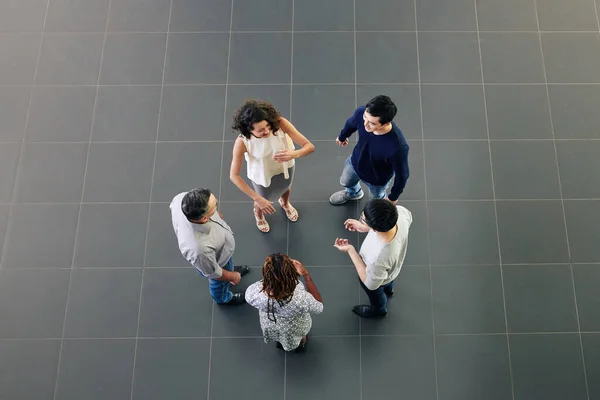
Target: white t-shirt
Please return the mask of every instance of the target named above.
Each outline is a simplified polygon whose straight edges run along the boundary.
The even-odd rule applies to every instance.
[[[397,277],[402,267],[406,254],[408,239],[409,228],[413,220],[411,212],[407,209],[401,206],[397,206],[398,214],[397,231],[393,239],[388,243],[383,243],[378,237],[375,231],[370,230],[362,244],[359,253],[366,265],[366,280],[364,283],[369,290],[375,290],[381,286],[389,283]]]

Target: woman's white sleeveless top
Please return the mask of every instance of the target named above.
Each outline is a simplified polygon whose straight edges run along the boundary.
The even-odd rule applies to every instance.
[[[295,159],[282,163],[274,161],[273,157],[279,150],[294,150],[294,144],[290,137],[281,130],[278,130],[276,135],[272,134],[265,138],[257,138],[253,136],[249,139],[241,136],[246,148],[245,158],[247,163],[247,175],[250,180],[264,187],[269,187],[273,176],[284,173],[287,180],[288,169],[294,166]]]

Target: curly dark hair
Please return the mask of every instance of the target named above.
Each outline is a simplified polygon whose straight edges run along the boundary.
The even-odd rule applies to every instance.
[[[248,140],[252,135],[253,124],[266,120],[274,134],[279,130],[279,121],[281,116],[271,103],[265,101],[255,100],[247,100],[235,113],[233,118],[234,122],[232,128]]]
[[[288,304],[292,297],[299,280],[299,275],[292,261],[288,255],[279,253],[275,253],[268,256],[264,264],[262,271],[262,291],[268,296],[267,307],[267,315],[270,321],[276,322],[274,311],[274,303],[276,302],[281,306]]]

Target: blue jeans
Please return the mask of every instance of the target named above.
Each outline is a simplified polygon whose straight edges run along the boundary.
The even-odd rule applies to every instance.
[[[222,281],[211,279],[209,279],[209,291],[212,297],[216,303],[221,304],[226,303],[230,301],[233,295],[231,291],[229,290],[230,286],[230,281]],[[234,271],[234,266],[232,258],[230,258],[226,265],[222,268],[228,271]]]
[[[345,187],[345,189],[349,196],[354,197],[359,196],[362,191],[360,184],[361,180],[352,166],[351,156],[346,159],[340,180],[340,184]],[[382,186],[373,185],[364,181],[363,182],[368,188],[373,198],[386,198],[386,191],[392,179]]]
[[[374,290],[369,290],[359,278],[359,282],[368,297],[373,311],[379,313],[383,313],[387,312],[386,306],[387,302],[387,295],[385,294],[385,290],[393,290],[393,281]]]

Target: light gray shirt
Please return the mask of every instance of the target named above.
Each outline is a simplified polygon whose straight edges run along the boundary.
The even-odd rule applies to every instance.
[[[186,218],[181,209],[182,198],[186,195],[186,191],[175,196],[170,205],[173,226],[181,253],[187,261],[195,267],[200,274],[210,279],[221,278],[223,268],[232,256],[235,248],[235,242],[233,232],[226,222],[221,218],[217,211],[206,224],[192,223]]]
[[[381,286],[389,283],[397,277],[402,267],[406,254],[408,239],[409,228],[412,222],[412,215],[409,210],[401,206],[397,206],[398,214],[397,231],[394,237],[389,243],[385,243],[380,240],[375,231],[370,230],[365,239],[360,249],[360,255],[366,266],[366,279],[364,283],[369,290],[375,290]]]

